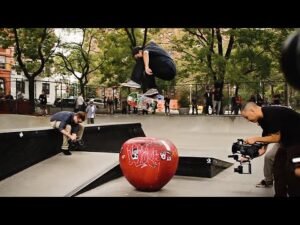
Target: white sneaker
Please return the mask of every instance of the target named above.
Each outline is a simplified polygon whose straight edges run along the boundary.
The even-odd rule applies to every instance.
[[[126,83],[121,83],[121,86],[129,87],[136,88],[141,88],[141,85],[131,80],[130,80]]]
[[[147,96],[151,96],[154,95],[159,94],[158,90],[154,88],[149,89],[147,92],[146,91],[143,95]]]

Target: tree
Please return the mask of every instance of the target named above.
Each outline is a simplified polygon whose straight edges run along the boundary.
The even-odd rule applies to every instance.
[[[219,92],[223,92],[224,81],[225,77],[227,64],[229,59],[231,56],[235,40],[234,29],[230,29],[212,28],[208,29],[194,28],[185,29],[186,34],[180,39],[175,40],[175,50],[182,52],[183,66],[183,74],[187,79],[190,75],[199,74],[204,75],[207,82],[213,82],[215,87]],[[180,75],[177,77],[180,78]]]
[[[249,88],[257,93],[261,92],[264,97],[264,86],[257,85],[266,81],[270,82],[283,79],[279,63],[279,61],[281,54],[281,47],[283,42],[292,30],[283,28],[279,29],[269,28],[262,29],[244,28],[244,29],[235,29],[236,43],[232,56],[229,61],[226,79],[237,86],[236,95],[238,91],[239,83],[243,82]]]
[[[106,50],[102,51],[99,49],[98,44],[97,35],[99,35],[99,32],[97,32],[97,29],[92,29],[82,28],[82,41],[79,43],[73,42],[65,43],[61,46],[63,51],[56,53],[56,56],[60,57],[61,61],[57,60],[57,65],[64,69],[78,79],[80,87],[80,91],[85,99],[85,93],[84,89],[88,82],[91,74],[100,68],[103,62],[99,62],[98,58],[99,54],[106,55]]]
[[[138,42],[137,38],[138,36],[136,35],[135,28],[125,28],[126,33],[130,41],[131,45],[131,49],[132,49],[137,46],[138,46]],[[147,41],[147,38],[148,28],[146,28],[144,29],[143,42],[141,46],[144,47]]]
[[[185,69],[184,74],[190,75],[196,73],[202,73],[207,74],[207,80],[211,80],[215,83],[219,83],[222,92],[226,69],[226,65],[231,55],[235,40],[234,37],[233,29],[210,28],[211,29],[189,28],[190,29],[185,29],[186,33],[180,40],[176,40],[176,44],[175,49],[184,53],[183,55],[183,59],[185,62]]]
[[[283,42],[292,29],[280,29],[266,28],[262,29],[252,28],[227,29],[215,28],[205,29],[195,28],[193,29],[185,29],[186,34],[180,39],[175,40],[176,45],[175,47],[177,51],[181,51],[183,54],[182,58],[183,62],[184,73],[187,76],[192,76],[192,79],[196,79],[195,74],[199,74],[209,82],[219,83],[222,89],[225,80],[236,85],[236,95],[238,94],[240,82],[248,83],[249,87],[259,90],[258,83],[262,80],[272,80],[275,74],[280,74],[279,58],[281,54],[281,46]]]
[[[5,48],[11,46],[15,46],[15,55],[17,62],[17,69],[21,69],[28,80],[29,84],[29,98],[32,108],[32,112],[34,112],[34,99],[35,93],[34,84],[35,78],[39,76],[43,71],[47,63],[51,63],[52,57],[54,53],[56,48],[59,44],[59,40],[57,38],[54,33],[54,29],[48,28],[14,28],[12,29],[0,29],[0,44]]]
[[[102,36],[101,43],[101,49],[107,49],[106,53],[105,58],[101,57],[100,58],[103,62],[103,63],[99,71],[100,72],[99,79],[100,84],[110,87],[117,86],[121,83],[126,81],[130,75],[132,66],[134,62],[131,56],[131,49],[129,48],[130,42],[128,38],[124,29],[106,29]]]

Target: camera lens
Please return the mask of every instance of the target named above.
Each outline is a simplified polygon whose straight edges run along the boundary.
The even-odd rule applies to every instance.
[[[233,143],[232,148],[232,152],[233,154],[237,153],[238,149],[239,151],[239,147],[238,143]]]

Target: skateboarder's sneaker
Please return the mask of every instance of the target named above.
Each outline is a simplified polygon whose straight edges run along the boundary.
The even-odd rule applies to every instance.
[[[141,88],[141,85],[131,80],[129,80],[129,81],[125,83],[121,83],[121,86],[135,88]]]
[[[148,96],[153,96],[159,94],[158,90],[154,88],[152,88],[150,89],[143,94],[143,95]]]

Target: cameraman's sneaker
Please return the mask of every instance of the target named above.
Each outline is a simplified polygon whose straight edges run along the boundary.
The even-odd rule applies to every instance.
[[[273,181],[267,181],[263,180],[259,182],[256,186],[256,187],[261,188],[268,188],[273,186]]]
[[[141,88],[141,85],[131,80],[130,80],[126,83],[121,83],[121,87],[122,86],[134,88]]]

